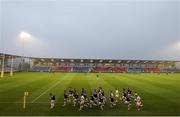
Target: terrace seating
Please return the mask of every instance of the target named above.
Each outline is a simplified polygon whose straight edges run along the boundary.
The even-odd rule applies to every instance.
[[[65,67],[53,67],[53,71],[60,72],[71,72],[72,71],[72,67],[68,66],[63,66]]]
[[[90,68],[88,67],[73,67],[73,72],[89,72],[90,70]]]
[[[130,68],[129,67],[128,72],[133,73],[137,73],[144,72],[144,69],[142,68]]]
[[[111,72],[111,68],[109,67],[93,67],[91,71],[94,72]]]
[[[167,69],[162,69],[161,72],[165,72],[174,73],[179,73],[180,71],[179,69],[175,68],[165,68]]]
[[[111,68],[112,72],[127,72],[128,68],[126,67],[113,67]]]
[[[158,68],[145,68],[144,71],[147,72],[159,73],[160,71],[160,69]]]
[[[34,66],[31,70],[31,71],[44,72],[48,72],[52,69],[50,67],[42,66]]]

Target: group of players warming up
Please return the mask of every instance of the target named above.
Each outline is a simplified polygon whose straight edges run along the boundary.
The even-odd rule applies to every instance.
[[[82,88],[81,90],[81,94],[79,95],[76,89],[71,87],[70,87],[68,91],[66,90],[64,90],[64,99],[63,106],[66,106],[67,104],[71,104],[74,106],[79,106],[79,111],[80,111],[85,108],[93,108],[93,106],[96,107],[101,108],[99,109],[103,110],[103,108],[107,102],[107,97],[106,99],[104,91],[102,87],[97,88],[99,89],[94,89],[91,93],[90,91],[90,95],[89,99],[87,96],[87,92],[86,89]],[[112,107],[116,106],[119,101],[122,101],[123,104],[127,105],[128,110],[130,110],[133,102],[135,103],[135,106],[139,112],[142,106],[143,106],[141,98],[136,92],[132,93],[132,90],[129,88],[126,89],[123,89],[122,95],[120,95],[120,93],[118,89],[117,89],[113,92],[112,90],[110,91],[109,96],[110,107]],[[55,95],[50,94],[50,108],[54,108],[55,104]]]

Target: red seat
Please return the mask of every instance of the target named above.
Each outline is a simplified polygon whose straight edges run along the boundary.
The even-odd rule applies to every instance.
[[[72,71],[72,67],[66,66],[64,67],[55,67],[54,66],[53,71],[62,72],[68,72]]]
[[[158,68],[145,68],[144,71],[147,72],[159,73],[160,71],[160,69]]]

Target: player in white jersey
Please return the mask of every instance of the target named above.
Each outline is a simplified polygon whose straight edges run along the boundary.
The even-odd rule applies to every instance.
[[[115,91],[115,99],[117,103],[119,99],[119,90],[117,88]]]
[[[84,106],[85,100],[84,96],[82,95],[81,94],[80,101],[80,107],[79,111],[81,111]]]
[[[72,87],[69,87],[69,93],[68,98],[68,102],[73,102],[73,91],[74,91]]]
[[[141,97],[139,95],[135,94],[135,99],[134,99],[136,107],[137,107],[138,111],[140,111],[140,109],[143,105],[141,101]]]

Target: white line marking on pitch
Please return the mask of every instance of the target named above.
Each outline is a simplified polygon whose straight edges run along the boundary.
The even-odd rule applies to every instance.
[[[45,94],[51,89],[58,85],[58,84],[62,82],[62,80],[61,80],[46,90],[33,100],[32,103],[33,103],[38,99]]]
[[[11,104],[11,103],[13,104],[18,103],[16,104],[20,103],[19,104],[24,102],[0,102],[2,104]],[[51,103],[49,102],[33,102],[36,103]],[[58,103],[64,103],[62,102],[55,102]],[[33,103],[31,102],[25,102],[28,103]]]

